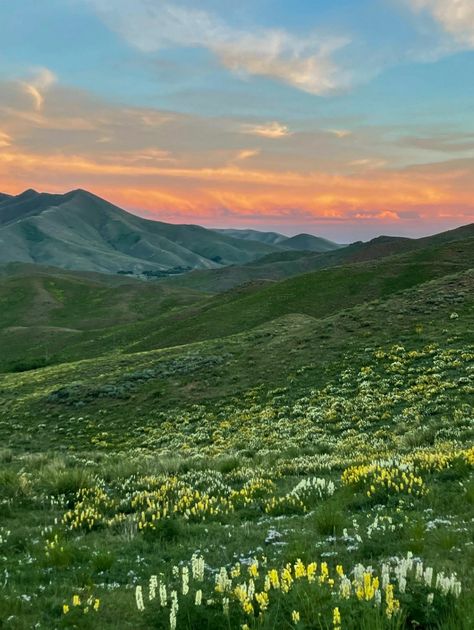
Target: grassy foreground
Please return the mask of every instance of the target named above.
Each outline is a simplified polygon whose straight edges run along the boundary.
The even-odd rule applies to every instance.
[[[448,276],[320,318],[291,314],[239,335],[177,347],[134,354],[120,353],[1,376],[0,435],[4,447],[0,454],[0,628],[63,628],[263,629],[374,630],[406,628],[472,629],[473,625],[474,497],[473,405],[474,383],[474,274],[469,271]]]

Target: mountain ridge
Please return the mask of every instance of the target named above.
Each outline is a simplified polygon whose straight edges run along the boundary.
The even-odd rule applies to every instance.
[[[276,250],[272,245],[236,239],[196,225],[175,225],[138,217],[118,207],[83,189],[77,189],[64,194],[39,193],[30,189],[17,196],[0,199],[0,263],[15,262],[28,262],[54,265],[61,268],[116,273],[123,270],[134,274],[146,271],[165,271],[171,269],[212,268],[249,261]]]

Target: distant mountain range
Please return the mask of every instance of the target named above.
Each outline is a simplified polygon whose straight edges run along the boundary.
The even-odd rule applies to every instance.
[[[280,249],[289,250],[295,250],[321,253],[338,249],[342,246],[323,238],[308,234],[303,233],[292,237],[287,237],[281,234],[273,232],[264,232],[250,229],[246,230],[232,229],[217,229],[216,232],[244,240],[256,241],[278,246]]]
[[[256,260],[244,264],[209,270],[197,270],[165,280],[175,286],[190,288],[208,293],[225,292],[247,283],[275,282],[301,274],[339,266],[372,261],[435,247],[474,238],[474,222],[467,225],[431,236],[415,239],[401,237],[381,236],[366,242],[359,241],[330,251],[317,252],[288,250],[270,253]]]
[[[334,251],[341,246],[324,239],[304,234],[292,237],[249,230],[213,230],[194,225],[177,225],[145,219],[129,213],[91,193],[80,189],[63,194],[40,193],[30,189],[16,196],[0,194],[0,264],[12,262],[37,263],[73,270],[139,274],[144,272],[155,273],[196,269],[209,269],[248,263],[268,254],[289,250],[302,249],[312,252]]]

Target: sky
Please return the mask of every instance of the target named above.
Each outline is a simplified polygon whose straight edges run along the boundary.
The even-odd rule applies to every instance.
[[[0,9],[0,191],[16,195],[27,187],[55,193],[82,187],[142,216],[177,223],[195,223],[211,227],[255,228],[291,234],[307,232],[346,242],[387,234],[423,236],[474,221],[474,0],[117,0],[1,0]]]

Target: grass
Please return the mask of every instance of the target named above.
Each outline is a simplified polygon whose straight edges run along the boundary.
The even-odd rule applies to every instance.
[[[133,353],[132,333],[123,333],[125,342],[112,352],[104,342],[101,355],[0,375],[0,556],[4,558],[0,603],[1,628],[173,628],[175,615],[178,629],[306,628],[359,630],[413,628],[469,630],[474,624],[472,563],[474,544],[473,406],[474,380],[474,272],[467,270],[469,249],[451,266],[451,244],[444,259],[421,250],[408,263],[366,264],[353,268],[354,293],[350,293],[341,268],[323,272],[331,278],[312,303],[306,290],[316,285],[313,275],[234,297],[222,295],[219,310],[269,303],[263,320],[227,336]],[[72,310],[67,287],[57,284],[49,294]],[[294,312],[280,311],[292,289],[298,298]],[[197,320],[212,313],[195,302]],[[345,307],[338,306],[337,295],[345,287]],[[167,589],[162,606],[159,587]]]

